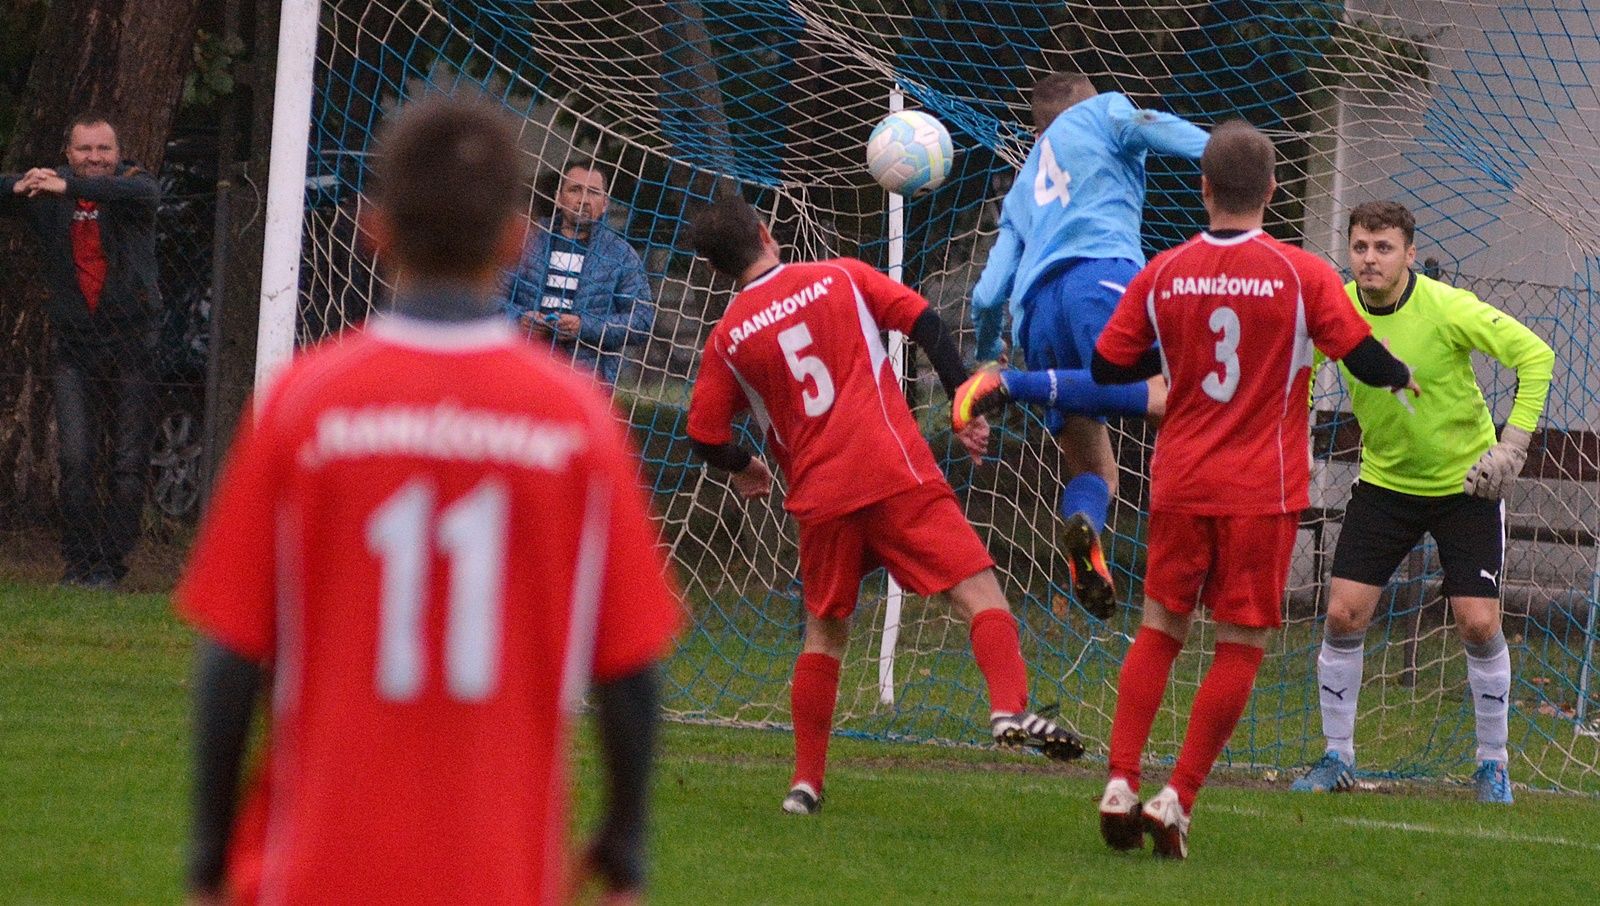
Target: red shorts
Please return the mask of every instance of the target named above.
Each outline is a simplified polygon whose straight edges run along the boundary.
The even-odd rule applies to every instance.
[[[1158,511],[1150,517],[1148,561],[1145,584],[1146,596],[1178,615],[1192,612],[1197,603],[1210,609],[1215,620],[1253,628],[1277,628],[1282,625],[1282,602],[1299,520],[1299,513],[1256,516],[1203,516]]]
[[[922,596],[942,592],[994,565],[993,559],[965,517],[950,486],[942,481],[931,481],[840,516],[799,526],[800,574],[807,611],[821,619],[840,619],[850,616],[856,607],[862,577],[881,565],[906,589]]]

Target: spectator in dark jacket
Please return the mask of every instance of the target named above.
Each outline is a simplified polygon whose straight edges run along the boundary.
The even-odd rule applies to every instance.
[[[125,561],[140,532],[152,428],[153,343],[159,307],[154,220],[161,190],[153,176],[121,158],[115,128],[103,115],[88,113],[75,117],[66,134],[66,165],[0,176],[0,210],[25,214],[38,238],[40,267],[49,292],[47,310],[52,336],[52,363],[58,433],[64,582],[102,588],[114,587],[127,571]],[[109,433],[109,469],[99,462]]]
[[[606,174],[590,162],[575,163],[565,170],[556,193],[556,208],[549,220],[540,220],[531,231],[522,259],[508,281],[505,308],[536,338],[545,338],[583,368],[593,371],[608,384],[615,384],[625,348],[644,343],[655,319],[651,291],[640,257],[624,238],[603,221],[609,202]]]

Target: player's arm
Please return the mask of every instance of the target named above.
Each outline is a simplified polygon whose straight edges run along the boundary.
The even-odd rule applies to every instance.
[[[1413,379],[1409,368],[1372,335],[1370,325],[1358,315],[1336,272],[1323,261],[1305,256],[1307,263],[1300,266],[1296,272],[1302,282],[1302,298],[1305,308],[1308,332],[1316,350],[1331,359],[1340,361],[1355,379],[1370,386],[1390,389],[1408,410],[1411,406],[1404,394],[1408,390],[1416,397],[1423,392]]]
[[[607,794],[603,815],[586,856],[607,888],[614,891],[635,891],[643,888],[645,872],[645,837],[650,779],[653,772],[659,716],[658,671],[653,663],[623,677],[597,683],[594,690],[596,728],[605,769]]]
[[[1124,97],[1118,102],[1114,102],[1109,111],[1113,131],[1120,145],[1126,149],[1152,151],[1162,154],[1199,160],[1210,135],[1203,129],[1174,114],[1161,111],[1135,108]]]
[[[1521,473],[1532,438],[1547,397],[1555,356],[1549,345],[1517,320],[1468,294],[1463,304],[1452,307],[1447,332],[1461,347],[1483,351],[1517,373],[1517,387],[1512,409],[1498,439],[1469,470],[1463,482],[1463,489],[1467,494],[1493,499],[1501,496],[1507,484]]]
[[[1155,327],[1150,318],[1149,302],[1154,289],[1156,267],[1152,265],[1141,270],[1129,284],[1095,346],[1090,368],[1092,380],[1100,384],[1130,384],[1146,381],[1162,372],[1159,350],[1155,348],[1156,336]]]
[[[1552,378],[1555,355],[1550,346],[1536,334],[1513,317],[1471,296],[1470,303],[1454,307],[1448,328],[1464,347],[1483,351],[1517,374],[1517,388],[1507,424],[1528,432],[1534,431],[1544,408]]]
[[[978,361],[995,361],[1003,352],[1002,332],[1005,310],[1012,291],[1017,268],[1021,260],[1024,243],[1008,211],[1010,194],[1003,203],[998,236],[988,255],[984,269],[972,290],[971,315],[976,337],[975,355]]]
[[[746,498],[763,496],[771,490],[772,475],[764,460],[739,445],[733,438],[732,419],[744,406],[744,396],[713,337],[701,356],[701,366],[691,394],[687,431],[693,452],[710,466],[729,472],[736,491]]]
[[[1409,367],[1395,356],[1379,341],[1369,334],[1340,359],[1354,378],[1370,386],[1384,388],[1397,392],[1414,387]]]
[[[204,634],[198,640],[194,661],[192,704],[194,732],[193,748],[194,774],[191,801],[192,817],[189,849],[185,871],[186,888],[193,895],[209,896],[222,894],[227,855],[233,829],[241,771],[254,710],[265,680],[264,668]]]
[[[592,404],[590,419],[596,437],[597,483],[590,487],[610,497],[598,610],[594,615],[592,662],[590,668],[596,728],[605,774],[605,800],[599,823],[585,851],[584,872],[599,877],[614,899],[642,896],[646,873],[648,801],[655,759],[659,712],[658,665],[668,654],[684,618],[675,580],[661,547],[659,532],[635,478],[637,460],[625,435],[604,406]]]
[[[953,398],[957,388],[968,378],[968,372],[951,335],[938,314],[930,306],[915,321],[908,335],[923,351],[934,368],[948,397]]]

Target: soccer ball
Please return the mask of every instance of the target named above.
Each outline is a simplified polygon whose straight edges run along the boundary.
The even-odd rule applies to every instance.
[[[939,186],[949,174],[952,155],[952,140],[945,126],[932,116],[919,111],[900,111],[885,117],[873,130],[867,144],[866,157],[867,169],[874,179],[888,191],[904,195],[914,195],[929,191]]]

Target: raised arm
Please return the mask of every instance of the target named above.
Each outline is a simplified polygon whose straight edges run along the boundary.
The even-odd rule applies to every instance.
[[[1024,243],[1007,209],[1010,197],[1003,206],[998,238],[991,248],[983,271],[972,290],[971,315],[976,335],[976,358],[980,361],[992,361],[999,358],[1003,350],[1002,334],[1004,323],[1004,315],[1024,248]]]
[[[1114,132],[1123,147],[1198,160],[1203,152],[1209,137],[1206,131],[1182,118],[1167,112],[1135,108],[1125,100],[1113,106],[1110,112]]]

